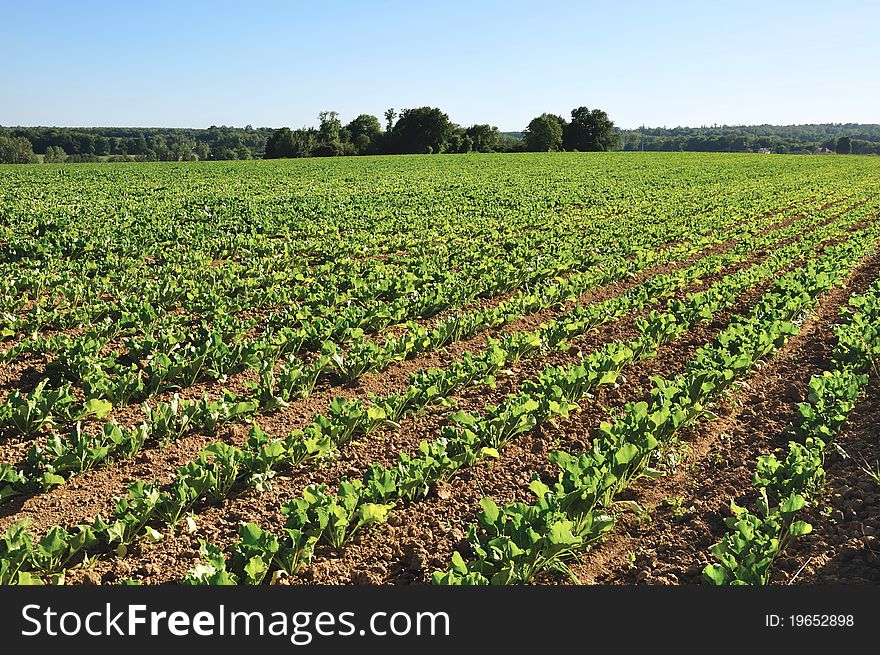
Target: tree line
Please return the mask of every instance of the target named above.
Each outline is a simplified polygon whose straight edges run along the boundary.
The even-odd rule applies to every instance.
[[[619,149],[627,151],[643,150],[648,151],[757,152],[763,150],[783,154],[810,154],[830,152],[841,154],[880,154],[880,124],[832,123],[777,126],[771,125],[738,126],[718,125],[701,127],[647,128],[620,131]]]
[[[265,158],[377,154],[415,154],[569,150],[610,150],[617,143],[613,124],[605,112],[581,107],[573,110],[571,123],[550,113],[535,118],[521,135],[503,134],[497,127],[487,124],[476,124],[466,128],[451,122],[448,115],[438,108],[428,106],[397,111],[391,107],[384,114],[384,128],[377,117],[363,113],[344,126],[335,111],[320,112],[318,127],[293,130],[287,127],[274,131],[266,144]]]
[[[40,159],[44,162],[224,160],[233,159],[306,157],[352,155],[415,154],[575,150],[610,150],[616,145],[617,131],[604,111],[580,107],[572,111],[570,121],[550,113],[533,119],[523,133],[503,133],[495,126],[483,123],[464,127],[455,123],[439,108],[426,106],[398,111],[390,107],[384,114],[384,126],[376,116],[363,113],[344,125],[336,111],[320,111],[317,126],[296,129],[213,126],[207,129],[69,128],[28,127],[0,128],[0,162],[25,163]]]
[[[28,163],[25,150],[29,150],[34,162],[38,159],[35,155],[42,155],[43,162],[152,161],[225,160],[258,158],[263,156],[267,139],[273,130],[269,128],[254,128],[249,125],[243,128],[220,126],[212,126],[206,129],[172,128],[69,128],[47,127],[0,127],[0,163]],[[7,157],[15,141],[16,161],[12,161]]]
[[[506,133],[489,124],[477,124],[466,127],[453,123],[447,114],[437,107],[388,109],[381,118],[365,113],[344,124],[336,111],[320,111],[317,126],[294,129],[215,126],[204,129],[174,128],[104,128],[0,127],[0,163],[124,161],[174,161],[362,155],[540,151],[594,151],[613,150],[807,153],[880,154],[880,124],[842,124],[730,126],[618,129],[604,110],[579,107],[572,110],[569,118],[547,112],[532,119],[522,132]]]

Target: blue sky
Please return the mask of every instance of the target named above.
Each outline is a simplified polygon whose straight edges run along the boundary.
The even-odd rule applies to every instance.
[[[186,0],[146,2],[0,0],[4,57],[0,125],[207,127],[212,124],[297,127],[316,124],[319,110],[337,110],[345,122],[363,112],[381,116],[387,107],[440,106],[457,124],[492,123],[507,131],[523,129],[531,118],[546,111],[568,116],[573,106],[601,107],[620,127],[728,124],[835,122],[880,122],[880,0],[754,0],[555,2],[448,2],[388,1],[338,2]]]

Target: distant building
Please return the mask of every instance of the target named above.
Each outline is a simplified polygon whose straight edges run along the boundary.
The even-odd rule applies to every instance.
[[[816,154],[834,154],[834,151],[824,147],[820,147],[816,150]]]
[[[757,152],[761,154],[771,154],[772,152],[771,148],[767,148],[763,147],[759,148]]]

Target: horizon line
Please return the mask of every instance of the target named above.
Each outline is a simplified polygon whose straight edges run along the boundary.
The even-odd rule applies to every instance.
[[[131,129],[154,130],[208,130],[212,128],[251,129],[255,131],[266,130],[278,130],[286,127],[292,130],[305,129],[313,129],[316,127],[307,125],[295,128],[291,125],[269,126],[256,126],[249,123],[241,126],[222,124],[215,124],[199,127],[194,126],[142,125],[65,125],[27,124],[7,125],[0,123],[0,129],[32,128],[71,129]],[[615,129],[623,131],[637,131],[641,129],[703,129],[765,127],[789,127],[829,125],[840,126],[854,125],[863,126],[880,126],[880,123],[843,122],[831,121],[829,122],[782,123],[718,123],[697,125],[650,125],[644,124],[633,127],[624,127],[615,125]],[[519,129],[507,130],[498,128],[500,133],[518,133],[526,130],[527,126]]]

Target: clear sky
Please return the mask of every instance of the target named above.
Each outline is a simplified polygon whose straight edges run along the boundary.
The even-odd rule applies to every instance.
[[[319,110],[338,110],[344,123],[363,112],[381,117],[387,107],[439,106],[458,124],[491,123],[505,131],[522,130],[531,118],[546,111],[567,116],[576,105],[605,109],[619,127],[767,123],[880,122],[880,0],[794,0],[540,1],[298,1],[242,0],[80,1],[0,0],[3,57],[0,125],[207,127],[212,124],[297,127],[316,124]]]

